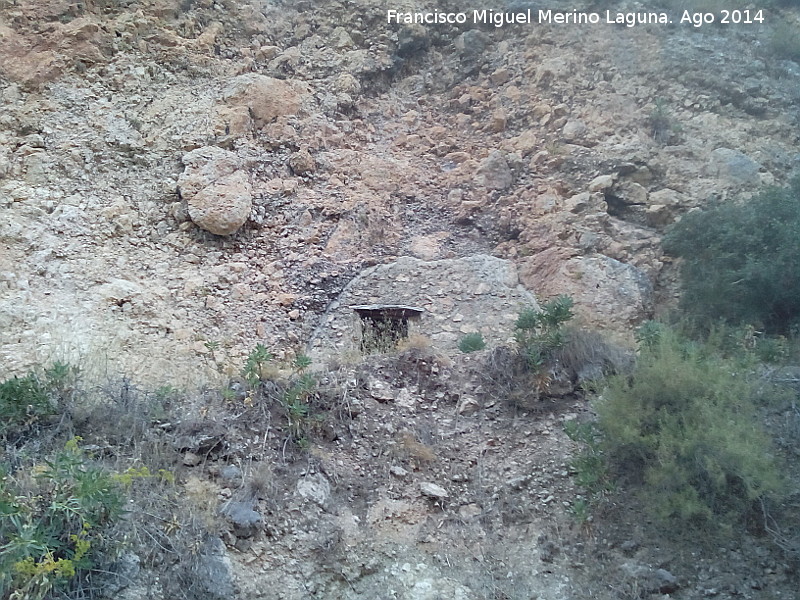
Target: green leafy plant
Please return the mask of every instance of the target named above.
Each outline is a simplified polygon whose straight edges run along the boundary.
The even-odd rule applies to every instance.
[[[800,322],[800,179],[796,179],[788,189],[770,188],[745,202],[727,202],[703,211],[689,212],[667,232],[662,243],[667,252],[682,259],[681,276],[683,290],[681,303],[685,312],[707,328],[720,319],[732,325],[749,324],[768,333],[786,334]]]
[[[565,343],[563,325],[574,316],[572,311],[573,301],[570,297],[562,295],[544,304],[540,310],[529,308],[524,309],[520,314],[515,324],[515,339],[518,349],[530,369],[537,370],[541,368],[551,356],[553,352]]]
[[[581,444],[582,448],[580,452],[570,464],[575,474],[575,482],[587,491],[591,497],[612,488],[608,475],[606,462],[603,453],[601,443],[602,439],[595,423],[589,422],[580,423],[574,420],[565,422],[564,431],[572,440]]]
[[[56,414],[56,408],[50,398],[45,387],[36,375],[30,374],[22,378],[15,377],[0,383],[0,435],[6,437],[12,433],[18,433],[22,430],[28,428],[47,416]]]
[[[305,440],[310,423],[310,400],[316,390],[317,382],[311,374],[302,374],[292,381],[283,395],[282,402],[286,413],[290,435],[296,440]]]
[[[265,346],[258,343],[254,350],[250,352],[246,360],[242,375],[251,387],[255,387],[264,378],[264,366],[271,361],[273,357],[269,352]]]
[[[13,377],[0,383],[0,438],[15,438],[33,430],[52,416],[62,411],[66,402],[71,398],[72,390],[76,383],[79,373],[77,368],[61,362],[57,362],[38,373],[32,372],[23,377]]]
[[[312,363],[312,359],[308,356],[304,354],[298,354],[295,358],[292,365],[296,372],[300,373],[310,367]]]
[[[702,343],[686,341],[665,328],[655,340],[641,346],[639,359],[632,375],[611,377],[606,388],[594,404],[598,417],[598,427],[603,436],[601,448],[611,470],[618,478],[639,489],[656,516],[673,527],[715,525],[717,530],[748,519],[759,501],[782,494],[782,482],[768,436],[759,425],[754,403],[755,390],[746,370],[735,362],[721,357]]]
[[[459,342],[459,350],[464,353],[469,353],[483,350],[486,346],[485,340],[480,332],[473,332],[465,335]]]
[[[92,464],[79,447],[80,438],[73,438],[50,459],[32,467],[30,475],[21,479],[11,478],[6,468],[0,479],[0,587],[0,597],[43,599],[55,591],[68,589],[76,583],[77,576],[96,567],[105,550],[103,531],[121,515],[124,503],[120,483],[110,474]]]

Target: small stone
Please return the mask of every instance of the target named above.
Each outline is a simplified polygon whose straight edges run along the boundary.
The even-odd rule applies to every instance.
[[[587,189],[591,192],[597,192],[604,191],[612,187],[614,183],[614,177],[611,175],[602,175],[597,177],[590,182]]]
[[[233,483],[237,483],[241,481],[242,475],[242,471],[237,465],[229,464],[224,467],[220,472],[220,478],[225,481]]]
[[[226,516],[233,527],[233,533],[238,538],[248,538],[253,536],[257,531],[263,522],[263,518],[261,514],[254,510],[251,503],[238,501],[239,502],[229,502],[220,512]]]
[[[562,130],[562,135],[565,141],[570,142],[578,140],[584,137],[587,131],[587,126],[582,121],[576,120],[569,120],[564,126]]]
[[[504,111],[499,110],[494,112],[491,116],[489,124],[489,130],[494,133],[498,133],[504,131],[507,125],[507,116]]]
[[[490,80],[493,85],[498,86],[502,85],[508,82],[511,78],[511,72],[507,68],[503,67],[493,72],[489,77]]]
[[[203,461],[202,457],[194,453],[190,452],[186,452],[183,457],[182,464],[185,466],[193,467],[198,465]]]
[[[331,490],[330,484],[327,479],[320,473],[306,476],[298,480],[297,487],[297,491],[300,496],[309,500],[324,508],[327,504],[330,498]]]
[[[475,414],[480,408],[480,404],[475,398],[467,397],[462,400],[458,408],[458,413],[463,416],[469,416]]]
[[[421,482],[419,485],[422,494],[433,499],[440,500],[449,498],[449,494],[443,487],[431,482]]]
[[[279,293],[275,298],[276,303],[282,306],[287,307],[293,305],[296,299],[296,295],[285,293]]]
[[[316,169],[316,162],[307,149],[302,149],[299,151],[294,153],[289,157],[288,164],[294,174],[300,176],[311,175]]]
[[[675,592],[679,587],[676,577],[665,569],[659,568],[655,572],[656,577],[659,582],[659,592],[662,594],[669,594]]]
[[[481,185],[487,188],[500,190],[505,189],[511,186],[513,182],[513,174],[502,152],[496,150],[491,152],[489,156],[482,161],[476,173],[476,182]]]
[[[399,466],[391,466],[390,469],[390,473],[394,476],[401,479],[405,478],[408,474],[408,471],[403,468]]]

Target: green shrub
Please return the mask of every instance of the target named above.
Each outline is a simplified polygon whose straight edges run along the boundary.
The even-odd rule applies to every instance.
[[[48,416],[56,414],[57,410],[48,393],[47,388],[34,373],[21,378],[15,377],[0,383],[0,435],[5,438],[33,425]]]
[[[770,333],[788,333],[800,320],[800,178],[788,189],[770,188],[745,202],[728,202],[706,210],[688,213],[667,232],[663,242],[666,252],[683,259],[681,270],[683,291],[682,306],[685,311],[707,327],[719,319],[731,324],[751,324]]]
[[[93,465],[78,447],[79,438],[74,438],[50,460],[46,460],[12,479],[6,464],[1,468],[0,488],[0,597],[26,598],[32,600],[41,600],[55,591],[65,590],[76,584],[79,575],[96,567],[104,553],[103,531],[122,514],[123,495],[119,484],[112,475]]]
[[[657,518],[675,525],[733,524],[747,518],[758,500],[781,493],[781,477],[771,453],[771,445],[759,422],[753,400],[756,391],[739,364],[719,357],[702,344],[685,342],[665,328],[643,346],[633,375],[611,377],[602,395],[595,403],[599,427],[603,435],[603,452],[613,473],[640,489]]]
[[[608,474],[608,466],[603,454],[602,439],[595,423],[589,422],[580,423],[574,420],[564,422],[564,430],[570,439],[581,444],[581,450],[571,462],[570,465],[575,475],[575,482],[589,494],[589,501],[599,494],[612,488]]]
[[[777,57],[794,61],[800,61],[800,29],[787,23],[782,22],[776,26],[769,43],[769,48]]]
[[[251,387],[255,387],[258,383],[264,379],[264,369],[267,364],[272,361],[273,357],[263,344],[257,344],[254,350],[251,351],[247,358],[242,374],[245,379]]]
[[[30,433],[56,415],[67,409],[67,405],[72,396],[79,372],[77,368],[57,361],[49,367],[36,373],[32,372],[23,377],[13,377],[0,383],[0,439],[15,440]]]
[[[459,350],[464,353],[469,353],[479,351],[485,348],[486,344],[481,332],[474,332],[465,335],[459,342]]]
[[[570,297],[562,295],[544,304],[540,310],[529,308],[524,309],[520,314],[515,324],[515,339],[519,351],[531,370],[540,370],[556,350],[564,345],[565,339],[563,325],[574,316],[572,311],[573,301]]]

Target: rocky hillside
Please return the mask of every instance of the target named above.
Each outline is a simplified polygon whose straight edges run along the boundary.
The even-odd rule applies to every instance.
[[[539,299],[569,293],[583,322],[629,338],[633,326],[673,305],[675,271],[659,246],[663,229],[694,207],[784,182],[800,168],[800,65],[775,50],[776,25],[799,23],[796,8],[771,8],[763,24],[693,27],[685,25],[407,25],[387,23],[385,5],[374,0],[85,0],[0,0],[0,372],[4,378],[56,360],[78,364],[93,378],[126,376],[138,385],[192,390],[229,381],[258,343],[287,362],[303,352],[332,302],[362,270],[406,256],[428,261],[488,254],[514,262],[522,284]],[[362,418],[334,436],[348,442],[316,448],[304,467],[295,459],[274,476],[282,497],[242,508],[239,516],[271,514],[268,536],[231,535],[227,547],[208,550],[210,579],[218,571],[240,598],[605,598],[680,592],[672,597],[788,597],[764,548],[757,581],[779,586],[772,596],[733,575],[751,559],[733,556],[727,571],[695,564],[691,585],[674,579],[664,550],[637,551],[639,540],[581,539],[565,512],[576,493],[567,468],[572,443],[560,428],[586,408],[572,397],[536,417],[493,400],[464,356],[454,362],[433,350],[412,357],[378,360],[358,377],[348,418]],[[202,473],[186,480],[215,498],[230,499],[243,472],[222,478],[221,467],[189,458],[183,464]],[[279,439],[241,451],[236,460],[286,462]],[[589,556],[608,567],[608,583],[584,565]],[[427,10],[420,1],[401,0],[397,10]],[[236,420],[239,447],[254,432]],[[167,592],[128,588],[132,598]],[[197,439],[175,450],[199,453]],[[466,10],[444,0],[438,10]]]
[[[431,259],[490,253],[516,261],[527,289],[543,297],[570,292],[588,321],[622,329],[657,310],[671,273],[657,245],[661,230],[687,208],[784,179],[796,167],[798,64],[769,54],[770,24],[696,29],[683,26],[520,26],[473,28],[386,25],[383,9],[373,2],[307,4],[228,1],[40,2],[22,0],[2,5],[0,47],[3,107],[0,145],[2,272],[2,363],[14,373],[55,355],[156,382],[197,383],[217,370],[198,370],[209,340],[222,345],[226,362],[237,362],[260,340],[288,355],[304,344],[323,309],[362,267],[405,255]]]

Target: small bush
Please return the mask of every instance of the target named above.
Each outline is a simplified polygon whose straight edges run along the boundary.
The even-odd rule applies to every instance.
[[[544,304],[540,310],[529,308],[522,310],[515,324],[515,339],[519,351],[524,358],[529,368],[533,370],[539,370],[551,357],[554,351],[563,346],[565,342],[563,325],[574,316],[572,311],[573,301],[570,297],[562,295]]]
[[[656,516],[666,522],[697,526],[740,522],[748,517],[758,500],[781,493],[781,477],[771,453],[770,443],[758,420],[753,400],[755,389],[739,365],[716,355],[702,344],[685,342],[666,328],[642,346],[639,359],[632,375],[612,377],[602,395],[595,403],[599,427],[603,434],[603,452],[617,476],[640,488]]]
[[[13,478],[5,472],[0,480],[0,537],[3,541],[0,551],[0,596],[41,600],[55,591],[62,591],[76,585],[80,574],[96,568],[105,551],[103,531],[122,514],[123,496],[120,484],[108,473],[93,465],[78,447],[79,438],[74,438],[51,459],[34,466],[23,477]]]
[[[272,361],[273,357],[271,353],[261,344],[257,344],[254,350],[251,351],[247,358],[242,374],[245,379],[251,387],[255,387],[258,383],[266,378],[265,371],[266,365]]]
[[[474,332],[466,335],[459,341],[459,350],[464,353],[469,353],[479,351],[485,348],[486,344],[481,332]]]
[[[78,369],[62,363],[58,362],[38,373],[30,373],[23,377],[13,377],[0,383],[0,439],[15,440],[33,431],[54,416],[66,410],[78,375]]]
[[[787,23],[780,23],[776,26],[769,43],[769,48],[778,58],[800,62],[800,29]]]
[[[56,414],[56,408],[51,401],[46,389],[40,380],[33,374],[20,378],[16,377],[7,380],[0,384],[0,433],[4,438],[13,433],[29,427],[44,418],[51,415]]]
[[[770,188],[745,202],[728,202],[706,210],[688,213],[667,232],[663,242],[666,252],[683,259],[681,270],[683,292],[681,302],[686,313],[708,327],[719,319],[733,325],[750,324],[769,333],[787,334],[800,320],[800,178],[788,189]]]

